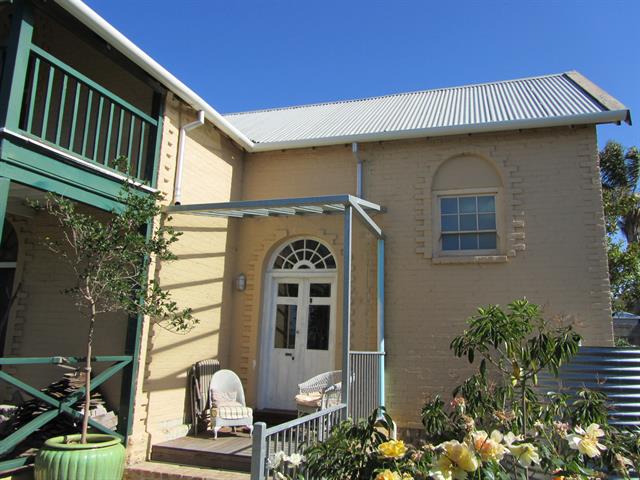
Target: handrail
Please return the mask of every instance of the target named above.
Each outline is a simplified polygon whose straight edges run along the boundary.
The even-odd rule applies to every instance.
[[[341,403],[335,406],[324,409],[295,419],[266,429],[265,432],[265,436],[269,436],[303,424],[328,415],[328,414],[339,411],[345,408],[347,406]]]
[[[139,109],[89,78],[72,67],[64,63],[63,62],[36,45],[31,45],[31,51],[44,59],[87,85],[101,94],[107,97],[114,102],[124,107],[128,110],[155,126],[157,126],[157,120],[146,114]]]
[[[347,417],[347,404],[340,404],[266,429],[266,423],[259,422],[254,425],[252,448],[251,473],[251,480],[264,480],[268,478],[275,478],[268,466],[268,458],[278,451],[283,451],[288,455],[295,453],[302,453],[303,449],[316,442],[321,442],[329,436],[333,428]]]
[[[65,363],[72,364],[76,364],[84,362],[86,357],[74,357],[52,356],[50,357],[0,357],[0,365],[23,365],[46,364],[52,364],[56,365]],[[121,355],[117,356],[91,356],[93,362],[111,362],[130,361],[133,357],[129,355]]]

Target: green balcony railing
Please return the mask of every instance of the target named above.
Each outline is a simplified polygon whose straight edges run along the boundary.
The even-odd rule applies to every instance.
[[[20,128],[26,134],[65,152],[108,168],[114,168],[114,160],[122,155],[129,159],[129,172],[138,179],[147,182],[152,180],[158,133],[158,121],[37,46],[31,44],[29,62],[20,119]]]
[[[19,429],[4,438],[0,439],[0,472],[6,471],[17,468],[28,463],[32,458],[27,456],[11,457],[11,451],[34,432],[61,415],[66,415],[78,421],[82,420],[82,415],[73,407],[84,398],[85,391],[83,387],[71,393],[65,398],[55,398],[0,369],[0,382],[5,382],[17,389],[42,402],[43,407],[39,414]],[[0,368],[7,366],[60,365],[78,366],[84,364],[84,358],[54,356],[56,357],[10,357],[0,358]],[[92,361],[97,363],[104,362],[112,364],[92,379],[91,386],[92,391],[101,385],[132,362],[132,356],[126,355],[118,356],[100,356],[92,357]],[[89,423],[92,428],[100,432],[111,434],[123,439],[127,433],[125,425],[118,425],[119,432],[112,431],[90,418]]]

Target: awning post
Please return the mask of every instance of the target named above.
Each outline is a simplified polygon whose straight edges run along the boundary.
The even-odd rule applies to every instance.
[[[352,237],[353,209],[351,205],[346,205],[344,213],[344,235],[343,258],[343,347],[342,374],[342,400],[349,408],[350,398],[350,379],[351,375],[350,368],[350,337],[351,295],[351,259]]]
[[[384,269],[385,251],[385,242],[383,238],[377,239],[377,334],[379,358],[379,406],[385,406],[385,360],[384,356],[385,352],[385,314],[384,316],[385,302],[384,279],[385,273]]]

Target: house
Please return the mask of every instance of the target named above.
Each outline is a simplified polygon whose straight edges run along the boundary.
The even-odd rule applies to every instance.
[[[640,342],[640,316],[627,312],[614,312],[613,317],[614,336],[616,340],[619,339],[626,341],[632,345],[638,345]]]
[[[544,306],[547,316],[574,323],[588,345],[612,345],[613,335],[596,138],[597,124],[630,122],[630,113],[622,104],[577,72],[336,102],[221,115],[78,0],[26,1],[1,5],[7,47],[3,71],[0,182],[6,213],[4,252],[17,245],[7,263],[5,310],[9,312],[3,352],[3,370],[39,388],[60,377],[60,357],[81,355],[82,335],[68,335],[81,323],[71,304],[56,293],[68,283],[68,274],[38,243],[38,236],[57,231],[50,219],[26,209],[24,201],[50,191],[69,196],[105,219],[117,205],[117,188],[123,177],[110,163],[119,152],[130,157],[143,191],[154,187],[165,193],[166,221],[183,234],[174,249],[178,260],[154,266],[154,275],[182,306],[191,306],[201,324],[181,337],[145,319],[116,318],[100,325],[97,355],[118,356],[122,371],[101,386],[105,397],[119,415],[118,432],[128,438],[130,462],[145,460],[154,444],[186,435],[189,429],[186,370],[196,361],[214,357],[241,376],[249,403],[259,409],[291,410],[297,383],[319,372],[343,369],[345,391],[368,381],[404,431],[420,428],[419,411],[428,395],[446,392],[469,372],[466,362],[452,360],[449,343],[480,304],[505,303],[524,296]],[[49,366],[34,371],[17,358],[45,357]]]

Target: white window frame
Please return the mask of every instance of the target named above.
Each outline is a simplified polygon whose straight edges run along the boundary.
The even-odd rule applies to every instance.
[[[432,193],[432,213],[433,217],[432,226],[433,238],[432,236],[434,257],[468,257],[489,256],[500,255],[503,250],[504,239],[503,230],[503,195],[502,188],[494,187],[492,188],[472,188],[468,189],[434,190]],[[449,250],[442,250],[442,243],[441,218],[440,198],[445,197],[485,196],[490,195],[495,196],[496,234],[496,249]]]

